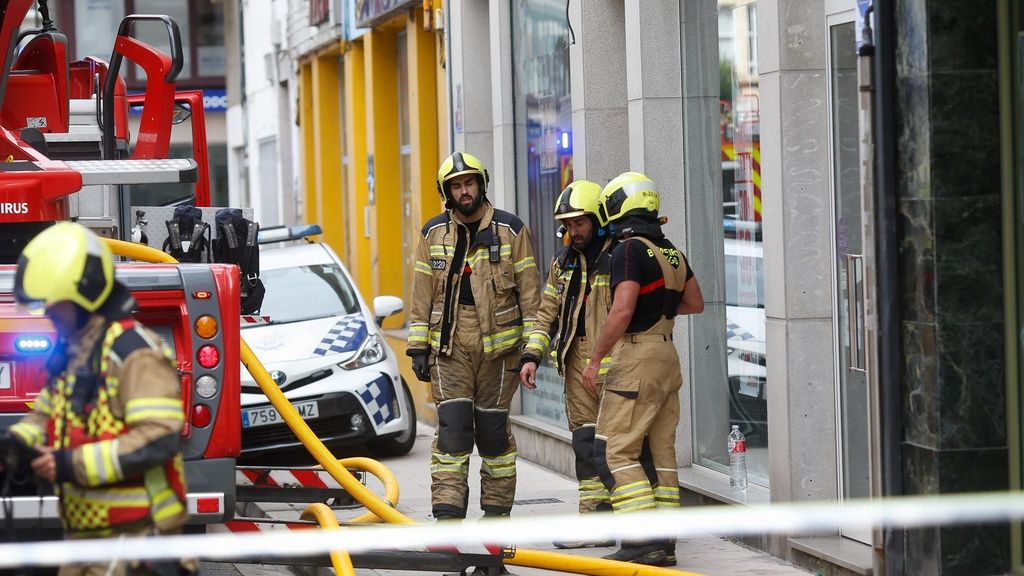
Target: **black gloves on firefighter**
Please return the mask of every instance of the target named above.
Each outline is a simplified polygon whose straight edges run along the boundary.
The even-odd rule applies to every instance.
[[[21,477],[25,477],[31,474],[30,462],[40,454],[36,450],[25,445],[15,436],[6,430],[0,433],[0,470],[6,469]]]
[[[430,377],[429,354],[420,354],[412,356],[413,369],[419,381],[430,382]]]

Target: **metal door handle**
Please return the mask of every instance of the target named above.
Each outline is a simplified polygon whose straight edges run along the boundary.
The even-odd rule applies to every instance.
[[[864,326],[863,320],[858,312],[857,302],[863,293],[857,289],[856,273],[863,261],[863,255],[846,254],[846,278],[848,322],[848,346],[847,350],[848,370],[852,372],[867,372],[862,360],[859,336]]]

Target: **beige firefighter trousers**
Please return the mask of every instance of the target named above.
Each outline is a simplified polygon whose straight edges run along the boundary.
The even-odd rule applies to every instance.
[[[509,353],[490,360],[485,360],[476,307],[459,304],[451,357],[438,357],[432,372],[432,393],[438,413],[438,428],[433,442],[431,459],[432,501],[435,517],[451,516],[464,518],[468,502],[468,464],[475,443],[481,458],[481,507],[486,515],[504,515],[510,512],[514,501],[516,482],[516,446],[508,418],[509,406],[518,385],[519,349],[513,348]]]
[[[677,350],[671,339],[672,320],[662,320],[645,333],[625,334],[613,350],[611,367],[602,393],[597,426],[595,448],[599,473],[610,493],[613,510],[623,512],[679,505],[678,473],[675,452],[675,437],[679,419],[679,392],[683,383]],[[646,473],[640,461],[645,435],[649,441],[654,470],[654,480]]]
[[[609,505],[609,493],[598,475],[594,460],[594,443],[597,418],[600,399],[598,394],[585,389],[582,384],[582,374],[589,361],[590,349],[586,337],[578,337],[573,340],[565,355],[565,363],[563,368],[565,391],[565,407],[570,431],[572,435],[572,444],[576,459],[575,465],[579,488],[579,513],[596,511]]]
[[[148,566],[133,562],[113,559],[112,561],[62,565],[58,571],[58,576],[136,576],[157,575]],[[97,539],[97,545],[107,548],[114,553],[119,545],[125,550],[129,550],[135,545],[127,541],[134,538],[143,538],[153,536],[156,528],[149,524],[126,529],[107,537]],[[198,574],[199,562],[195,559],[182,559],[178,564],[178,573],[184,571]],[[182,530],[178,529],[164,535],[171,535],[180,534]],[[81,539],[72,535],[71,539]]]

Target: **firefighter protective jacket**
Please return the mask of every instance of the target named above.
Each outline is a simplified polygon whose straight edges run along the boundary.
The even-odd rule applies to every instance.
[[[455,314],[465,264],[472,270],[469,278],[479,320],[480,334],[485,359],[492,359],[519,348],[533,326],[539,302],[539,279],[528,228],[518,217],[485,203],[485,211],[474,240],[464,256],[456,253],[459,237],[465,245],[469,232],[457,211],[449,210],[429,220],[423,227],[416,254],[415,275],[407,353],[411,356],[432,352],[439,355],[451,356],[453,335],[458,328]]]
[[[608,237],[604,242],[595,261],[595,270],[587,270],[587,258],[570,244],[562,249],[552,261],[536,323],[524,351],[523,360],[540,363],[549,348],[559,374],[564,376],[565,357],[577,329],[581,307],[586,301],[585,322],[585,333],[589,339],[595,339],[608,315],[612,300],[610,285],[611,251],[615,241]],[[599,376],[606,374],[611,363],[611,355],[602,359]],[[588,283],[591,288],[588,296],[586,289]]]
[[[184,467],[179,445],[184,419],[179,379],[168,352],[157,337],[131,320],[110,321],[96,314],[67,342],[66,367],[52,378],[36,399],[34,411],[9,428],[27,446],[49,446],[54,448],[58,467],[56,488],[60,497],[62,520],[71,536],[108,536],[120,530],[154,525],[161,533],[180,527],[187,518]]]

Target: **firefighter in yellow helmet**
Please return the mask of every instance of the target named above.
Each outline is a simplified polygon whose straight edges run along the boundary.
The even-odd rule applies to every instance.
[[[675,315],[702,312],[704,306],[700,288],[683,253],[664,236],[659,215],[660,197],[653,182],[643,174],[628,171],[612,180],[602,191],[598,211],[602,224],[607,224],[619,241],[612,254],[611,273],[612,304],[606,321],[591,350],[589,362],[583,373],[583,385],[594,392],[604,358],[610,353],[613,361],[603,385],[595,438],[595,462],[600,476],[610,492],[612,507],[616,513],[680,506],[675,447],[675,436],[680,416],[679,393],[683,383],[678,353],[672,339]],[[623,541],[620,550],[604,558],[666,567],[675,564],[675,539],[664,541]],[[645,471],[640,455],[649,450],[654,470]]]
[[[528,229],[516,215],[494,208],[487,199],[488,174],[481,162],[469,153],[455,152],[441,164],[436,184],[447,209],[424,224],[416,255],[408,347],[418,379],[431,382],[439,423],[432,448],[431,465],[433,515],[437,518],[465,518],[468,505],[468,463],[475,444],[481,456],[481,507],[486,517],[508,515],[512,507],[516,480],[516,445],[510,429],[508,409],[517,386],[515,371],[518,366],[520,347],[532,328],[539,301],[539,280]]]
[[[184,418],[178,375],[168,350],[157,336],[129,317],[135,303],[127,289],[114,278],[113,258],[108,247],[86,228],[76,223],[59,223],[38,234],[25,248],[18,261],[14,291],[18,303],[48,316],[57,331],[57,341],[48,361],[49,379],[34,404],[34,410],[9,428],[9,435],[38,454],[30,464],[37,477],[53,484],[59,497],[62,522],[70,538],[104,538],[178,532],[187,518],[185,477],[179,444]],[[124,575],[129,568],[124,562],[102,563],[91,565],[68,565],[60,568],[60,575]],[[195,569],[194,561],[184,568]]]
[[[612,238],[598,222],[598,204],[602,186],[587,180],[575,180],[561,193],[555,204],[554,217],[571,240],[552,260],[537,319],[521,358],[520,382],[526,389],[534,389],[537,368],[549,351],[559,374],[564,378],[565,409],[572,437],[576,474],[579,484],[579,511],[583,513],[611,509],[608,492],[598,475],[594,462],[594,443],[599,394],[582,387],[582,372],[590,357],[590,344],[604,323],[611,303],[610,274]],[[554,543],[558,548],[577,548],[589,546],[611,546],[615,542],[570,539]],[[602,381],[612,358],[606,357],[599,371],[598,382]]]

